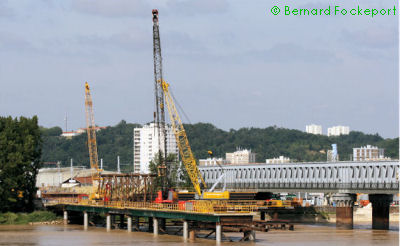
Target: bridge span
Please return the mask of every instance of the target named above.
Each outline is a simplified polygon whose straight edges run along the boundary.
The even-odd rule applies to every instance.
[[[217,166],[202,166],[199,168],[207,185],[210,187],[217,182],[219,177],[224,173],[226,177],[225,181],[227,190],[241,190],[263,192],[310,192],[333,193],[357,193],[380,194],[394,194],[399,192],[399,161],[357,162],[343,162],[292,163],[280,164],[265,164],[239,165],[223,165],[223,170]],[[222,188],[224,184],[223,179],[216,188]]]

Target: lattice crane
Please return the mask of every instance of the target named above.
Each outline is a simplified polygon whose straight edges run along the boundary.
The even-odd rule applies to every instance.
[[[169,84],[164,81],[162,75],[162,62],[160,41],[158,17],[158,10],[154,9],[152,12],[153,16],[153,37],[154,59],[155,88],[157,112],[156,113],[156,121],[159,125],[160,131],[166,148],[165,114],[164,111],[164,99],[167,106],[172,127],[180,153],[181,159],[197,194],[199,198],[210,199],[229,199],[229,192],[225,191],[221,192],[205,192],[206,184],[199,170],[188,140],[187,135],[177,110],[173,99],[169,90]],[[166,177],[168,177],[168,168],[166,168]],[[165,155],[164,162],[166,159],[166,149],[165,150]]]
[[[152,10],[153,22],[153,51],[154,65],[155,87],[155,96],[156,110],[154,119],[157,131],[158,136],[159,156],[159,160],[161,161],[158,172],[159,176],[163,176],[163,190],[167,189],[168,181],[168,169],[166,165],[167,151],[167,139],[165,123],[164,97],[164,93],[162,89],[161,81],[163,81],[162,66],[161,46],[160,39],[159,29],[158,14],[158,9]]]
[[[86,119],[86,123],[88,139],[87,142],[88,142],[89,156],[91,171],[93,186],[95,186],[95,181],[98,181],[100,178],[101,169],[99,169],[98,160],[97,142],[96,137],[96,128],[94,120],[93,103],[90,91],[90,89],[89,85],[86,81],[85,86],[85,103]]]
[[[191,181],[198,196],[201,197],[202,195],[202,190],[206,188],[206,184],[199,170],[197,165],[188,140],[186,132],[182,123],[174,102],[169,90],[169,84],[162,80],[162,88],[164,92],[166,104],[167,105],[171,123],[172,127],[181,156],[182,162],[184,164]]]

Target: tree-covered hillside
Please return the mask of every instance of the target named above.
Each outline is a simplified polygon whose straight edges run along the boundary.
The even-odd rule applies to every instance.
[[[81,166],[89,166],[89,160],[87,142],[87,134],[82,134],[72,138],[73,139],[67,139],[63,137],[59,137],[62,131],[58,126],[54,128],[42,128],[43,149],[42,160],[45,162],[50,162],[61,161],[62,165],[69,165],[72,157],[74,161],[74,165]],[[117,156],[120,156],[120,160],[121,164],[132,164],[133,160],[133,141],[132,137],[134,128],[141,126],[138,124],[129,124],[124,121],[122,121],[115,126],[107,128],[97,132],[97,138],[99,158],[102,158],[104,162],[104,168],[108,170],[111,169],[116,169],[117,163]],[[121,168],[127,169],[133,165],[123,165]]]
[[[243,128],[236,130],[225,131],[217,128],[211,124],[205,123],[184,124],[191,146],[196,158],[207,158],[207,150],[212,150],[215,157],[225,157],[225,152],[233,152],[238,147],[251,149],[256,154],[257,162],[265,162],[265,158],[273,158],[281,155],[289,157],[296,161],[326,161],[326,150],[331,149],[331,144],[336,143],[338,147],[338,152],[341,160],[349,160],[353,147],[359,147],[369,144],[385,148],[385,156],[398,159],[398,139],[384,139],[378,135],[365,134],[361,132],[352,132],[348,135],[344,135],[337,137],[331,137],[310,134],[297,130],[273,127],[263,128]],[[133,145],[132,140],[133,128],[140,126],[139,124],[130,124],[122,121],[115,126],[99,131],[97,135],[99,158],[103,158],[106,169],[116,169],[116,161],[119,154],[122,164],[132,164],[133,158]],[[70,139],[60,138],[61,129],[57,127],[48,129],[42,128],[43,148],[43,161],[61,161],[63,165],[69,165],[70,158],[74,159],[74,165],[89,165],[88,150],[86,143],[87,139],[86,133]]]

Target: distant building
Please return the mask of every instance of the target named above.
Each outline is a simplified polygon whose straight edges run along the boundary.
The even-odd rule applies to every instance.
[[[64,132],[60,135],[63,137],[67,138],[71,138],[79,135],[86,132],[86,128],[79,128],[75,131]],[[105,129],[108,127],[95,127],[96,131],[99,131],[103,129]]]
[[[333,136],[348,135],[350,131],[350,128],[347,126],[333,126],[335,127],[328,128],[327,133],[328,136]]]
[[[61,136],[66,138],[70,138],[69,139],[76,136],[82,134],[75,131],[71,131],[69,132],[62,132]]]
[[[290,159],[289,157],[279,156],[278,158],[266,159],[266,164],[275,164],[290,163]]]
[[[222,158],[209,158],[205,159],[199,159],[199,166],[214,166],[220,164],[218,165],[223,165],[227,164],[227,161]]]
[[[318,134],[322,135],[322,126],[320,125],[310,124],[312,125],[306,125],[306,132],[312,134]]]
[[[384,155],[384,149],[379,148],[376,146],[374,146],[368,145],[363,147],[357,148],[353,148],[353,161],[375,161],[384,160],[388,160],[391,158],[385,158]]]
[[[232,153],[226,153],[226,159],[227,163],[232,164],[242,164],[255,163],[256,158],[256,154],[255,153],[251,153],[251,150],[243,149],[244,150],[239,149],[238,150]]]
[[[327,153],[327,162],[335,162],[339,161],[339,156],[337,150],[337,144],[332,144],[332,150],[328,150]]]
[[[150,161],[152,161],[156,155],[159,151],[158,130],[156,124],[150,123],[151,124],[145,125],[141,128],[135,128],[133,135],[133,153],[134,172],[146,174],[150,173],[149,167]],[[172,153],[173,154],[179,155],[179,150],[176,141],[175,136],[170,126],[166,125],[167,139],[167,147],[166,149],[168,154]]]

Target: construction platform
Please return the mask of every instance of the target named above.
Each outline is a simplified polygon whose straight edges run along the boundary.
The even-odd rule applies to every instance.
[[[130,233],[134,227],[138,231],[140,221],[147,221],[149,231],[153,231],[154,235],[158,235],[161,232],[166,232],[166,220],[171,221],[178,221],[179,230],[174,234],[182,233],[184,240],[194,240],[197,232],[206,230],[211,231],[207,237],[215,233],[215,240],[220,243],[223,237],[226,238],[223,232],[239,232],[244,234],[240,241],[251,240],[255,240],[255,231],[266,231],[265,229],[254,225],[253,219],[254,213],[254,207],[240,205],[223,201],[188,201],[183,203],[173,204],[167,204],[147,202],[108,202],[105,204],[102,202],[85,201],[77,203],[69,202],[60,202],[47,205],[47,208],[63,213],[64,217],[64,223],[67,224],[69,220],[68,216],[74,214],[82,221],[85,229],[88,229],[90,218],[94,215],[105,214],[106,225],[107,231],[111,231],[112,223],[117,216],[119,218],[120,228],[126,228]]]

